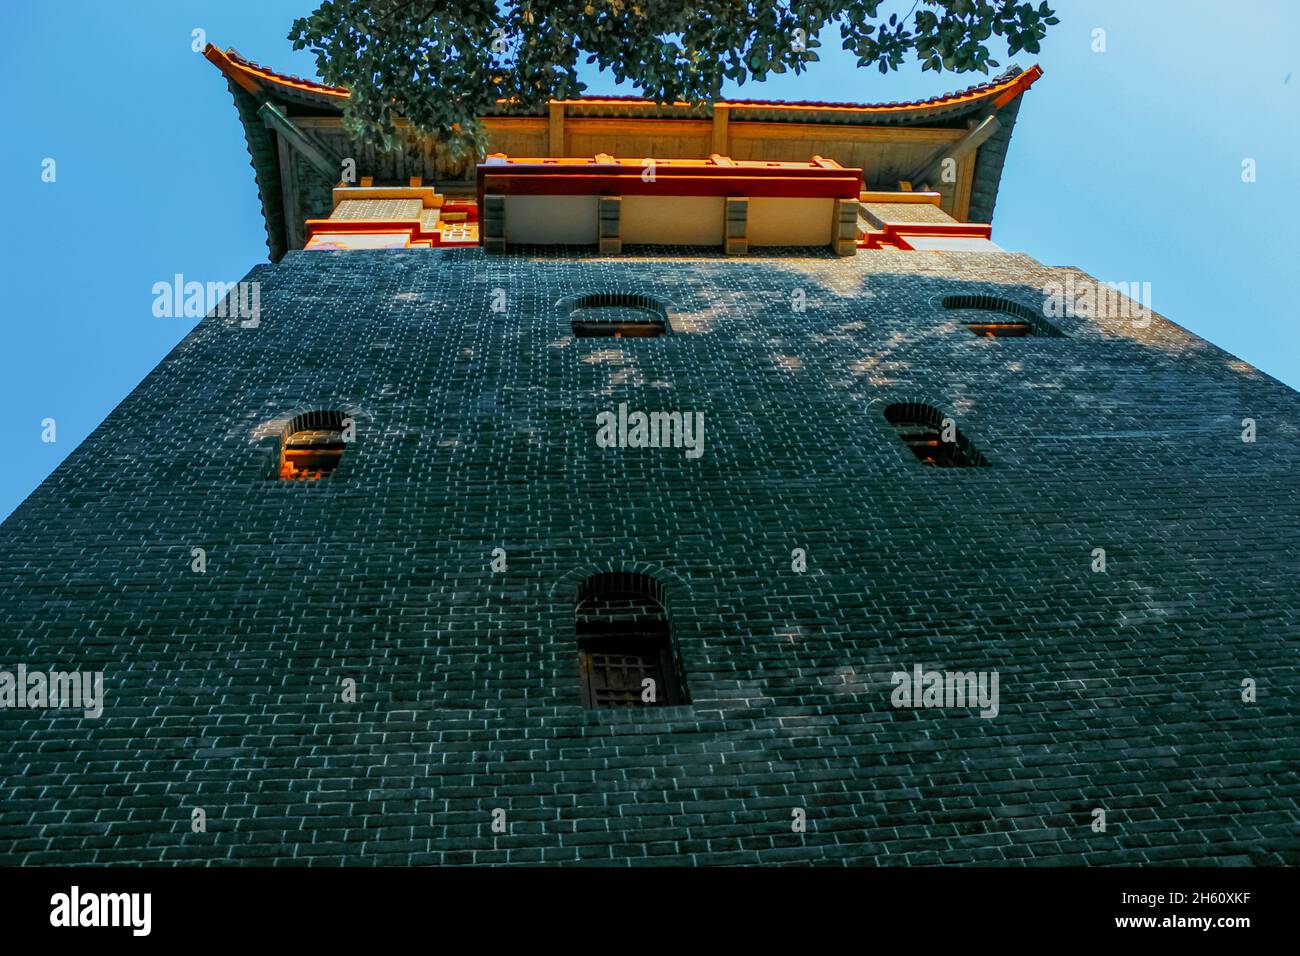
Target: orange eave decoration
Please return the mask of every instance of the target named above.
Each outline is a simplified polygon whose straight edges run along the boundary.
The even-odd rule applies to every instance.
[[[999,109],[1029,88],[1042,74],[1041,67],[1034,65],[1009,80],[989,86],[979,86],[945,96],[909,102],[878,104],[863,104],[805,101],[719,100],[713,105],[730,108],[838,112],[892,113],[926,110],[960,105],[991,99],[994,108]],[[344,99],[350,96],[348,90],[276,72],[247,60],[232,49],[222,51],[210,42],[204,50],[205,57],[232,80],[251,93],[257,94],[263,84]],[[687,109],[697,105],[685,102],[662,104],[636,97],[594,96],[549,101],[557,105],[673,106]]]
[[[244,59],[231,48],[223,52],[210,42],[205,48],[203,55],[228,77],[251,93],[256,93],[261,82],[265,82],[280,87],[297,89],[347,99],[350,95],[347,90],[275,72],[256,65]]]
[[[405,236],[410,248],[447,248],[479,245],[477,229],[471,239],[450,239],[444,236],[440,229],[428,230],[417,220],[370,220],[306,219],[305,226],[308,234],[305,246],[309,247],[313,239],[319,238],[323,240],[333,236]]]
[[[1003,83],[987,87],[979,87],[945,96],[930,99],[897,103],[873,104],[840,102],[723,100],[715,101],[714,105],[726,108],[847,112],[890,113],[922,110],[959,105],[993,98],[993,106],[999,109],[1029,88],[1044,73],[1039,66],[1035,65]],[[651,100],[602,96],[549,101],[561,105],[600,105],[653,106],[670,104],[657,104]],[[697,105],[676,100],[671,106],[686,108]]]

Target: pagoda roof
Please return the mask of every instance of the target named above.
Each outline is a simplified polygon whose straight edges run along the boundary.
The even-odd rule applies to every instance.
[[[957,91],[917,100],[874,103],[838,101],[737,99],[716,101],[713,105],[768,114],[784,114],[801,119],[813,113],[869,113],[903,122],[931,119],[938,115],[972,110],[993,100],[1001,99],[1005,102],[1026,90],[1043,74],[1037,65],[1026,70],[1012,65],[1002,73],[986,81]],[[251,91],[256,87],[316,101],[322,106],[334,106],[350,97],[349,90],[277,71],[244,57],[231,47],[223,52],[211,47],[208,57],[229,77]],[[612,116],[629,107],[641,107],[669,113],[707,114],[710,105],[681,102],[660,103],[633,95],[590,95],[551,101],[559,104],[609,109]],[[546,104],[528,109],[511,109],[506,100],[499,100],[501,110],[488,115],[547,115]]]
[[[724,119],[734,130],[743,128],[758,158],[797,160],[820,150],[848,165],[863,167],[869,185],[900,180],[911,162],[996,114],[992,130],[969,149],[972,169],[959,197],[955,187],[949,211],[962,220],[990,221],[1020,97],[1042,74],[1041,68],[1012,66],[997,76],[967,88],[924,99],[882,103],[735,99],[706,104],[659,103],[636,96],[612,95],[582,96],[523,108],[500,100],[498,108],[484,115],[491,141],[495,130],[506,136],[515,124],[547,124],[556,114],[604,130],[601,151],[642,154],[647,138],[663,142],[667,159],[676,151],[707,156],[711,150],[666,137],[667,125],[647,123],[647,132],[638,134],[634,127],[609,125],[622,121],[693,121],[697,126]],[[378,155],[368,147],[345,140],[339,122],[349,91],[276,71],[230,50],[209,45],[204,54],[226,77],[245,131],[263,205],[272,260],[292,248],[302,248],[302,217],[328,212],[328,191],[335,183],[323,174],[327,164],[348,155],[373,166],[357,173],[393,179],[416,174],[441,182],[448,180],[429,147],[412,138],[397,159]],[[882,158],[875,164],[821,149],[797,155],[789,135],[766,124],[820,125],[837,128],[826,134],[872,141]],[[547,154],[511,141],[507,147],[496,141],[491,147],[515,154]],[[928,147],[922,130],[936,131]],[[315,152],[326,161],[303,162]],[[900,131],[891,140],[888,129]],[[273,115],[262,109],[269,102]]]

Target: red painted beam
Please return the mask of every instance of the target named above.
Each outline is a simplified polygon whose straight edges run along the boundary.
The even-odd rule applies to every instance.
[[[639,173],[623,176],[601,175],[569,175],[557,177],[500,175],[495,173],[485,177],[482,193],[513,195],[631,195],[831,198],[856,199],[861,187],[858,178],[833,177],[658,176],[652,181],[643,180]]]
[[[742,166],[735,162],[725,165],[720,164],[676,165],[668,161],[654,163],[653,168],[656,178],[686,177],[735,177],[834,178],[851,177],[861,180],[863,171],[859,168],[811,164],[800,166]],[[623,175],[640,177],[649,165],[641,163],[599,163],[591,162],[560,164],[510,162],[498,164],[480,164],[477,169],[479,175],[542,175],[546,176]]]
[[[976,223],[904,223],[902,224],[886,224],[881,232],[869,234],[865,240],[859,243],[862,248],[875,249],[892,246],[907,250],[914,248],[906,241],[906,236],[946,236],[991,239],[991,225]]]

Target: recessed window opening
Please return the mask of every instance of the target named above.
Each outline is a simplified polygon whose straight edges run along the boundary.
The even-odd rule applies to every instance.
[[[612,572],[592,576],[580,587],[576,612],[580,676],[583,702],[588,708],[662,706],[686,703],[685,684],[672,644],[670,624],[664,607],[662,587],[650,577],[640,574]]]
[[[596,293],[580,296],[570,302],[570,315],[572,330],[577,337],[603,337],[626,338],[655,337],[664,335],[667,331],[666,310],[656,299],[645,295],[618,293]]]
[[[973,334],[983,337],[1024,337],[1029,336],[1062,337],[1062,333],[1032,309],[1014,301],[996,296],[959,294],[944,296],[941,301],[942,307],[946,310],[968,313],[993,313],[982,315],[969,315],[965,323]]]
[[[930,405],[909,402],[892,404],[884,410],[885,418],[894,428],[898,436],[921,463],[933,467],[975,467],[989,465],[988,461],[959,430],[951,419],[947,418],[937,409]]]
[[[344,414],[332,411],[315,411],[296,416],[285,430],[282,444],[278,476],[280,480],[313,481],[329,477],[336,469],[346,448],[344,437]]]

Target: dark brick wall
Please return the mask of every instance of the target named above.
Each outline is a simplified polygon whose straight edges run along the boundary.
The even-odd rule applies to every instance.
[[[978,339],[930,302],[937,295],[998,293],[1037,307],[1044,282],[1067,275],[1020,255],[870,252],[851,258],[485,256],[467,251],[294,253],[249,275],[263,283],[260,328],[207,318],[0,529],[0,667],[103,669],[108,702],[99,721],[65,711],[0,710],[0,863],[778,863],[1293,863],[1300,859],[1296,639],[1300,601],[1300,396],[1161,318],[1144,330],[1121,318],[1056,319],[1064,338]],[[646,571],[663,585],[692,704],[649,711],[586,711],[579,705],[573,603],[581,580],[599,570]],[[313,407],[350,412],[359,430],[335,477],[319,483],[272,482],[278,424]],[[560,298],[602,289],[652,293],[672,302],[672,332],[654,340],[573,339]],[[896,438],[880,411],[892,401],[926,401],[948,411],[992,465],[975,469],[925,469]],[[889,673],[913,667],[999,671],[1001,711],[894,709]],[[704,412],[706,451],[596,448],[595,415],[623,401],[635,409]],[[191,572],[192,547],[207,549],[207,573]],[[791,571],[793,548],[807,548],[807,573]],[[1244,417],[1257,420],[1258,441],[1240,441]],[[1258,701],[1241,701],[1242,679],[1258,681]],[[1107,572],[1092,572],[1093,548],[1107,549]],[[495,547],[508,552],[504,574],[488,567]],[[807,833],[792,833],[792,810],[807,811]],[[194,807],[207,813],[207,832],[190,832]],[[356,680],[358,702],[339,700],[344,679]],[[505,809],[508,833],[492,832],[493,809]],[[1093,809],[1107,810],[1106,832],[1092,832]],[[493,289],[505,289],[505,313],[492,313]]]

